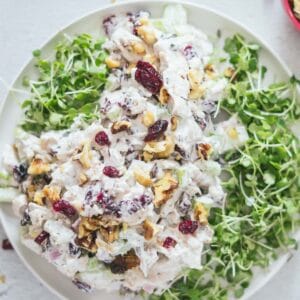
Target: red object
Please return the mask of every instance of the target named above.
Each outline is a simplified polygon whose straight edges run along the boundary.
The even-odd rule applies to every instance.
[[[167,237],[164,242],[163,244],[163,248],[164,247],[168,249],[172,247],[175,247],[177,243],[173,238],[169,237]]]
[[[3,251],[4,250],[13,250],[13,247],[8,239],[3,239],[2,244]]]
[[[110,143],[108,136],[104,131],[101,131],[97,133],[95,137],[95,141],[98,145],[102,146],[109,145]]]
[[[282,0],[283,4],[284,7],[290,19],[296,28],[300,31],[300,20],[297,19],[294,13],[292,5],[289,0]]]
[[[103,174],[109,177],[114,178],[120,177],[120,173],[119,172],[115,167],[111,166],[106,166],[105,168],[104,166],[103,173]]]
[[[158,94],[163,84],[162,80],[160,75],[150,63],[142,61],[138,61],[137,66],[136,64],[137,69],[135,73],[135,80],[139,83],[145,88],[153,94]]]
[[[54,211],[59,212],[63,214],[68,217],[71,217],[77,214],[77,212],[75,208],[68,202],[64,200],[61,199],[53,203],[53,207]]]
[[[49,234],[48,232],[44,231],[42,231],[35,239],[34,241],[38,244],[41,245],[44,241],[48,239],[50,235]]]
[[[162,136],[163,134],[166,130],[168,126],[168,121],[164,120],[157,120],[153,125],[148,128],[148,132],[145,138],[144,139],[145,142],[148,142],[156,139]]]
[[[104,198],[104,196],[103,192],[100,192],[97,196],[97,202],[102,203]]]
[[[198,226],[198,222],[196,221],[189,220],[185,220],[180,223],[178,228],[181,233],[186,234],[192,234],[197,230]]]

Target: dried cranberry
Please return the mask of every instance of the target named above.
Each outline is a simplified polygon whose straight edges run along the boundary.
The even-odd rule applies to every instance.
[[[83,282],[78,279],[75,279],[72,281],[75,286],[77,286],[77,288],[85,292],[90,292],[91,290],[91,286],[86,283]]]
[[[2,242],[2,249],[7,250],[13,250],[13,247],[8,239],[4,239]]]
[[[54,211],[59,212],[63,214],[68,217],[71,217],[76,215],[77,213],[76,209],[68,202],[64,200],[61,199],[53,203],[53,207]]]
[[[112,166],[105,166],[103,169],[103,174],[109,177],[114,178],[120,177],[120,173],[119,173],[118,169]]]
[[[108,136],[105,131],[101,131],[97,133],[95,137],[95,141],[98,145],[102,146],[109,145],[110,143]]]
[[[145,142],[151,141],[156,139],[162,136],[163,134],[166,130],[168,126],[168,121],[164,120],[157,120],[153,125],[148,128],[148,132],[145,138],[144,139]]]
[[[197,221],[187,220],[183,220],[179,225],[179,231],[184,234],[192,234],[197,230],[198,226],[198,222]]]
[[[142,195],[139,199],[140,204],[141,202],[142,207],[143,207],[150,204],[151,202],[152,204],[152,198],[148,195]]]
[[[28,174],[27,171],[28,168],[26,164],[20,164],[19,166],[15,166],[13,169],[13,176],[15,180],[19,183],[20,183],[27,179]]]
[[[41,245],[47,240],[49,239],[50,235],[48,232],[44,231],[42,231],[35,239],[34,241],[38,244]]]
[[[145,88],[153,94],[157,94],[160,90],[163,84],[162,80],[160,75],[150,63],[142,61],[138,61],[137,66],[136,64],[137,69],[135,73],[135,80],[139,83]]]
[[[196,54],[192,46],[191,45],[187,45],[183,50],[183,53],[185,57],[189,60],[196,56]]]
[[[169,237],[168,237],[164,240],[163,245],[163,247],[168,248],[166,249],[173,247],[175,247],[177,243],[173,238]]]
[[[97,202],[102,203],[104,199],[104,193],[103,192],[99,192],[99,194],[97,196]]]

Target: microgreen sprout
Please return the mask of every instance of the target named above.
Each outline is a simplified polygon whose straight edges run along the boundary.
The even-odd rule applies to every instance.
[[[263,79],[267,69],[259,64],[259,45],[248,43],[238,34],[226,40],[224,49],[228,54],[230,63],[235,70],[234,75],[229,82],[226,95],[220,104],[220,109],[230,114],[236,114],[247,129],[249,136],[249,140],[242,148],[229,151],[222,157],[226,164],[223,169],[230,176],[223,184],[227,194],[225,205],[220,208],[211,208],[209,222],[214,230],[214,236],[211,243],[203,253],[203,270],[191,270],[188,276],[178,281],[167,291],[161,296],[154,296],[151,298],[164,300],[177,299],[195,299],[224,300],[233,296],[237,298],[242,297],[253,276],[253,267],[266,267],[283,251],[295,247],[296,243],[292,236],[293,231],[299,225],[300,201],[300,165],[299,142],[290,129],[290,124],[298,120],[300,115],[297,102],[297,85],[300,81],[293,76],[289,82],[273,84],[267,88],[263,88]]]
[[[65,129],[69,127],[78,115],[82,115],[83,119],[88,122],[97,118],[99,114],[97,111],[100,95],[105,85],[108,72],[104,61],[107,54],[102,48],[104,39],[96,40],[87,34],[82,34],[73,38],[66,36],[64,40],[57,45],[54,59],[44,59],[41,50],[32,51],[36,61],[36,67],[38,71],[38,79],[34,80],[24,77],[23,82],[24,86],[30,88],[31,94],[29,98],[23,102],[22,107],[26,113],[22,124],[23,129],[37,134],[44,130],[52,130]]]

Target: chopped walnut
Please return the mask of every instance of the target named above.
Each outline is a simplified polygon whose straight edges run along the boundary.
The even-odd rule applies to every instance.
[[[212,64],[207,64],[204,69],[204,70],[206,74],[209,78],[214,79],[216,75],[215,69],[214,68]]]
[[[89,235],[92,232],[98,230],[101,226],[101,225],[98,218],[94,218],[82,217],[78,228],[78,236],[80,239],[84,237]]]
[[[193,100],[196,100],[204,97],[205,93],[205,88],[199,85],[197,88],[191,90],[189,94],[189,98]]]
[[[105,62],[108,67],[108,68],[112,69],[115,68],[119,68],[121,64],[120,61],[114,59],[110,57],[107,57],[105,60]]]
[[[28,197],[28,199],[33,199],[36,191],[37,189],[35,185],[31,184],[27,187],[26,192],[26,193]]]
[[[92,234],[90,234],[86,236],[80,239],[81,238],[76,238],[75,243],[76,241],[76,244],[82,248],[83,248],[90,252],[95,253],[96,253],[98,248],[95,241],[96,240],[96,236]]]
[[[202,160],[208,160],[208,159],[212,152],[212,146],[210,144],[204,143],[199,143],[201,144],[197,144],[196,147],[198,157]]]
[[[105,242],[110,243],[114,242],[114,241],[118,240],[119,236],[119,226],[112,226],[110,227],[100,227],[99,230],[102,237]]]
[[[159,98],[159,102],[162,104],[167,104],[169,102],[170,96],[168,92],[165,87],[163,87],[160,89]]]
[[[110,268],[112,273],[115,274],[122,274],[126,272],[128,270],[136,267],[140,265],[140,260],[138,256],[136,255],[134,250],[130,250],[130,251],[123,255],[119,255],[115,257],[115,258],[109,265]]]
[[[35,202],[37,204],[42,206],[43,204],[44,206],[44,193],[41,191],[37,191],[37,193],[36,191],[34,195],[33,202]]]
[[[81,219],[78,229],[77,239],[76,240],[76,244],[85,249],[93,253],[97,252],[97,251],[96,236],[97,238],[96,232],[99,228],[98,224],[97,223],[97,219],[89,218],[85,218],[85,217]]]
[[[144,55],[146,52],[146,50],[143,44],[143,43],[137,41],[133,41],[130,46],[131,46],[132,50],[135,54],[142,55]]]
[[[145,173],[140,170],[136,170],[135,172],[134,170],[134,176],[137,182],[142,185],[146,187],[148,187],[152,185],[152,179],[151,179],[149,174]]]
[[[166,158],[170,156],[174,151],[175,144],[174,143],[173,139],[169,136],[168,136],[162,141],[155,141],[147,142],[143,150],[144,150],[143,155],[145,161],[149,161],[156,158]]]
[[[167,172],[162,179],[159,180],[153,185],[154,189],[154,206],[159,207],[167,202],[172,196],[174,191],[178,186],[178,181],[173,177],[172,177],[171,173]]]
[[[147,162],[151,161],[154,157],[154,155],[148,152],[144,151],[143,154],[143,159],[146,163]]]
[[[154,124],[155,120],[155,118],[154,114],[150,111],[145,111],[143,114],[142,119],[142,123],[146,126],[148,127]]]
[[[207,225],[208,223],[208,212],[207,210],[202,203],[198,203],[195,205],[194,212],[194,216],[197,221],[202,225]]]
[[[117,121],[112,124],[111,129],[112,134],[115,134],[120,132],[125,131],[131,128],[131,123],[128,121],[122,120],[124,121]]]
[[[205,92],[205,90],[203,86],[201,86],[201,83],[202,77],[199,71],[194,69],[193,69],[188,72],[188,77],[190,84],[191,88],[189,96],[189,98],[194,99],[198,99],[204,96]]]
[[[77,244],[86,249],[92,252],[96,252],[97,250],[96,235],[99,230],[101,236],[106,243],[111,243],[119,238],[119,223],[113,220],[105,218],[93,218],[83,217],[80,222],[78,229],[78,235]]]
[[[201,81],[202,78],[200,73],[199,70],[194,69],[190,69],[192,70],[189,70],[188,74],[188,78],[190,83],[190,85],[192,89],[196,88],[200,85]]]
[[[79,176],[79,185],[81,186],[85,184],[88,180],[88,177],[83,173],[82,172]]]
[[[152,65],[156,65],[158,61],[157,62],[157,57],[155,55],[151,54],[147,54],[143,57],[143,61],[150,63]]]
[[[131,74],[131,73],[134,67],[135,68],[136,67],[136,63],[130,62],[132,63],[129,63],[127,68],[126,71],[127,74]]]
[[[144,238],[147,240],[151,240],[153,238],[157,231],[155,224],[150,221],[147,218],[143,223],[144,234]]]
[[[145,43],[149,45],[153,45],[157,40],[154,32],[151,27],[150,27],[146,25],[142,25],[137,27],[137,32],[138,36],[142,38],[145,42]]]
[[[176,116],[172,116],[170,121],[171,123],[171,130],[174,131],[177,129],[178,123],[178,118]]]
[[[92,155],[91,150],[91,145],[90,141],[85,141],[83,145],[83,147],[80,155],[79,160],[81,163],[83,167],[87,169],[91,167],[91,159]]]
[[[49,164],[42,161],[42,159],[34,158],[36,159],[33,159],[28,169],[28,174],[33,175],[40,175],[46,173],[50,171],[50,166]]]
[[[46,198],[51,202],[54,202],[59,200],[60,198],[61,188],[58,186],[45,186],[43,189],[43,193]]]
[[[235,72],[235,70],[231,67],[227,67],[229,68],[226,68],[224,72],[224,76],[228,78],[232,78],[234,76]]]

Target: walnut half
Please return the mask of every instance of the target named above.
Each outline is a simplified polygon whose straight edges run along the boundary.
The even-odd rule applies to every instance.
[[[54,202],[59,200],[60,198],[61,188],[58,186],[45,186],[43,189],[43,193],[46,198],[51,202]]]
[[[201,144],[197,144],[196,147],[198,157],[202,160],[208,160],[208,159],[211,154],[213,150],[211,145],[206,143],[199,143]]]
[[[43,162],[43,160],[42,159],[34,158],[31,163],[28,169],[28,174],[31,175],[40,175],[46,173],[50,171],[50,165],[47,163]]]
[[[111,127],[111,131],[113,135],[114,134],[124,131],[125,131],[131,128],[131,123],[129,121],[125,121],[125,120],[123,121],[118,121],[113,123]]]
[[[178,181],[173,177],[172,177],[171,173],[167,172],[163,178],[159,180],[153,185],[154,191],[154,203],[155,207],[159,207],[167,202],[172,196],[174,191],[178,186]]]
[[[143,155],[145,161],[150,161],[151,159],[160,158],[166,158],[170,156],[174,151],[175,145],[173,139],[169,136],[168,136],[162,141],[155,141],[147,142],[143,150],[144,150]]]
[[[106,227],[100,227],[99,230],[101,235],[103,239],[106,243],[111,243],[117,240],[118,240],[119,236],[119,226],[111,226],[111,227],[104,228]]]
[[[78,238],[75,239],[76,244],[82,248],[83,248],[92,253],[96,253],[98,248],[95,241],[96,239],[96,235],[94,234],[89,234],[89,235],[80,239]]]
[[[136,267],[140,265],[140,260],[138,256],[136,255],[134,250],[130,250],[125,254],[116,256],[114,260],[109,264],[110,269],[113,274],[122,274],[126,272],[128,270]]]
[[[150,221],[147,219],[146,219],[143,224],[144,234],[144,238],[147,240],[151,240],[157,232],[157,230],[155,224]]]
[[[152,179],[151,179],[149,174],[145,173],[140,170],[135,170],[134,173],[135,180],[140,184],[146,187],[151,186],[152,184]]]
[[[78,238],[81,239],[85,237],[87,237],[95,232],[99,231],[104,241],[108,243],[111,243],[119,238],[119,223],[116,221],[110,219],[110,220],[106,218],[93,218],[83,217],[80,222],[78,229]]]

